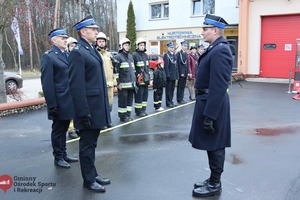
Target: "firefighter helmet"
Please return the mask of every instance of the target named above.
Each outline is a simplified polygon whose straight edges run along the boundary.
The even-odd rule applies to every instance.
[[[67,46],[68,46],[73,43],[76,43],[77,45],[77,40],[75,38],[71,37],[70,36],[67,40]]]
[[[106,35],[102,32],[99,32],[97,35],[97,39],[102,39],[107,40],[108,39]]]
[[[146,40],[143,38],[141,37],[137,39],[135,43],[137,46],[141,43],[145,43],[146,45]]]
[[[121,46],[126,43],[129,43],[130,45],[130,40],[127,38],[122,38],[120,41],[119,45]]]
[[[130,44],[131,43],[129,39],[127,38],[122,38],[119,43],[119,46],[121,50],[123,47],[122,48],[123,44],[128,43]]]

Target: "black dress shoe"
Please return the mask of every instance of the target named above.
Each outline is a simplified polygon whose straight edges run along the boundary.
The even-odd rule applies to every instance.
[[[59,167],[66,168],[70,168],[70,164],[65,161],[64,159],[59,159],[61,160],[54,160],[54,164]]]
[[[212,196],[217,194],[221,193],[222,189],[221,184],[221,182],[213,184],[210,184],[208,181],[206,185],[205,183],[204,186],[196,188],[193,191],[193,196],[204,197]]]
[[[111,124],[109,124],[105,127],[110,128],[114,126]]]
[[[96,182],[102,185],[107,185],[111,183],[110,179],[106,178],[103,178],[99,176],[95,177]]]
[[[105,192],[105,187],[104,187],[96,182],[89,184],[84,182],[83,185],[83,187],[88,189],[89,190],[96,192]]]
[[[197,182],[194,184],[194,188],[202,187],[208,184],[209,183],[209,179],[206,180],[202,182]]]
[[[175,106],[171,104],[166,106],[169,108],[173,108]]]
[[[78,162],[79,159],[74,157],[67,156],[63,158],[65,159],[64,160],[67,162]]]
[[[77,135],[75,131],[70,131],[72,132],[68,132],[68,134],[69,138],[74,139],[78,138],[80,136]]]

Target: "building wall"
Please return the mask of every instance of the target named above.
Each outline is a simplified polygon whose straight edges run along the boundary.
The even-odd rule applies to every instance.
[[[174,41],[178,44],[183,40],[187,40],[191,42],[190,45],[195,44],[203,43],[201,35],[202,30],[200,27],[203,23],[205,15],[193,16],[192,12],[193,2],[192,0],[171,0],[167,1],[161,0],[132,0],[136,19],[137,38],[142,37],[146,39],[148,52],[151,53],[158,49],[158,53],[162,54],[166,49],[163,45],[170,41]],[[237,0],[215,0],[215,14],[221,16],[230,24],[238,25],[238,14],[239,10],[237,4]],[[118,14],[117,16],[119,39],[125,37],[126,33],[126,25],[128,4],[130,0],[117,0]],[[165,2],[169,2],[169,18],[165,19],[151,19],[150,13],[150,5],[154,3],[163,3]],[[235,26],[225,30],[225,36],[238,36],[237,26]],[[158,47],[151,46],[151,42],[158,43]]]
[[[260,59],[261,53],[260,55],[261,35],[261,16],[283,15],[294,14],[300,13],[300,4],[299,0],[250,0],[249,2],[241,1],[240,0],[240,4],[249,4],[249,9],[249,11],[245,10],[240,10],[240,13],[245,13],[249,12],[248,19],[248,38],[241,38],[248,41],[243,41],[244,45],[240,47],[239,58],[239,68],[242,62],[247,60],[247,66],[241,66],[242,73],[250,75],[259,75],[260,71]],[[242,8],[247,9],[248,7],[239,5],[241,9]],[[249,53],[246,55],[241,52],[242,50]],[[246,56],[249,58],[244,58]]]

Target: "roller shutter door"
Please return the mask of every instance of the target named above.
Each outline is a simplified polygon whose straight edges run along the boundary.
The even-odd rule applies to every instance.
[[[262,17],[262,29],[261,46],[260,69],[260,77],[285,78],[289,78],[289,70],[295,68],[296,50],[296,39],[300,37],[300,15],[286,15],[284,16],[270,16]]]

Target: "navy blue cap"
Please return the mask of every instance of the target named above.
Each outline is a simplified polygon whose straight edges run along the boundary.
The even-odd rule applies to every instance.
[[[213,26],[224,29],[227,24],[228,26],[228,24],[222,17],[213,15],[207,14],[204,19],[203,25],[200,27],[215,27]]]
[[[183,41],[182,40],[181,45],[188,45],[187,41]]]
[[[96,24],[92,16],[90,15],[86,17],[80,21],[76,23],[73,27],[75,27],[76,32],[77,31],[85,27],[92,28],[99,28]]]
[[[170,42],[166,45],[169,47],[175,47],[175,46],[173,42]]]
[[[60,28],[53,29],[49,34],[48,34],[51,39],[53,37],[56,36],[68,37],[68,36],[65,29],[60,27]]]

